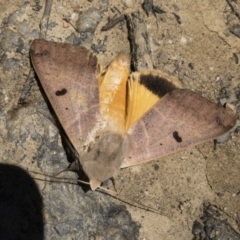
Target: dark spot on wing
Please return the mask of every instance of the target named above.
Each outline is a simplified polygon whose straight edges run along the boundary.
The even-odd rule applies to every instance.
[[[170,82],[165,78],[150,74],[146,75],[140,75],[140,78],[139,83],[143,85],[150,91],[154,94],[158,96],[160,98],[164,96],[167,93],[177,88],[175,85]]]
[[[64,88],[61,90],[59,90],[55,92],[56,96],[62,96],[66,94],[67,92],[68,91]]]
[[[182,142],[182,139],[179,135],[177,131],[174,131],[173,134],[173,138],[178,142]]]

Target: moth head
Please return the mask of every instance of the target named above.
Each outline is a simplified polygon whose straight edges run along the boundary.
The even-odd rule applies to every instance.
[[[120,167],[124,158],[124,155],[126,151],[127,146],[127,142],[122,135],[110,132],[101,132],[98,138],[97,138],[92,142],[89,145],[84,151],[80,152],[80,160],[83,170],[90,180],[90,184],[92,191],[99,187],[102,182],[112,177],[117,171]]]
[[[101,183],[102,182],[94,178],[91,178],[89,182],[90,182],[90,186],[92,190],[93,191],[97,189],[99,186],[100,188]]]

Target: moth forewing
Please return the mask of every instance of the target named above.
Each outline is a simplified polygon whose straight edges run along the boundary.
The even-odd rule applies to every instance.
[[[74,46],[67,44],[51,42],[43,40],[34,40],[30,48],[30,54],[33,66],[37,74],[43,88],[61,124],[73,146],[78,152],[83,147],[84,143],[89,137],[89,133],[95,126],[100,114],[99,99],[99,87],[98,80],[96,76],[97,68],[97,58],[92,55],[90,51],[83,47]]]

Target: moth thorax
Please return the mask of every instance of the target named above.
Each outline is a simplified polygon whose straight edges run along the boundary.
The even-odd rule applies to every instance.
[[[84,171],[90,180],[95,179],[102,182],[113,176],[115,172],[119,169],[123,161],[124,157],[124,152],[126,152],[126,144],[124,140],[122,135],[115,133],[107,132],[103,132],[96,137],[95,136],[95,141],[90,143],[84,152],[81,152],[80,156],[80,160]]]

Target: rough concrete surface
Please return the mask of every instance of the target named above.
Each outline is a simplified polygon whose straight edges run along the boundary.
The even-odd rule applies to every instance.
[[[237,127],[225,142],[216,145],[211,141],[185,151],[145,164],[121,170],[115,178],[115,186],[125,201],[139,203],[135,206],[98,192],[84,193],[79,185],[70,182],[66,183],[50,181],[29,171],[34,171],[52,175],[68,166],[65,152],[62,146],[60,134],[37,81],[33,81],[27,95],[25,104],[18,104],[30,69],[29,47],[33,39],[39,38],[40,31],[39,27],[44,9],[45,1],[0,0],[0,170],[1,174],[0,191],[0,219],[1,239],[43,239],[70,239],[143,239],[147,240],[164,239],[168,240],[203,239],[210,233],[205,233],[206,206],[213,206],[219,214],[211,215],[213,232],[215,219],[218,226],[225,226],[229,235],[219,235],[217,230],[209,235],[216,234],[216,239],[227,239],[222,236],[240,240],[240,131]],[[103,66],[107,66],[120,50],[130,54],[129,27],[124,19],[107,31],[101,31],[102,27],[107,24],[108,19],[115,19],[124,14],[130,18],[134,28],[133,34],[137,47],[136,68],[159,69],[180,79],[184,86],[219,104],[232,103],[239,115],[240,107],[240,73],[239,69],[240,47],[240,1],[211,0],[193,1],[184,0],[154,1],[154,8],[147,13],[143,10],[142,0],[94,0],[90,1],[62,0],[53,2],[46,38],[53,41],[80,44],[92,50]],[[141,204],[159,211],[158,213],[143,209]],[[76,178],[73,173],[66,173],[60,176]],[[26,174],[31,174],[35,182],[27,178]],[[29,209],[28,213],[18,210]],[[39,226],[32,229],[32,224]],[[37,220],[32,222],[34,215]],[[109,188],[113,188],[109,181]],[[21,174],[25,177],[22,181]]]

